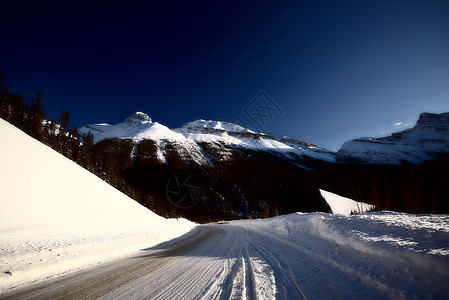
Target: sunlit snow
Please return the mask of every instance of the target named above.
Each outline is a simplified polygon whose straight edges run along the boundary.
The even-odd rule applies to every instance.
[[[351,199],[329,192],[320,189],[320,193],[329,205],[331,209],[333,214],[339,214],[348,216],[354,213],[360,213],[372,210],[374,206],[366,203],[355,201]]]
[[[301,146],[297,144],[285,143],[277,140],[263,133],[259,133],[232,123],[221,121],[204,120],[202,119],[187,123],[181,128],[173,130],[161,124],[152,121],[150,117],[146,114],[141,112],[137,112],[132,116],[128,118],[123,122],[113,125],[102,123],[85,125],[79,129],[80,132],[86,134],[90,132],[94,137],[94,141],[98,142],[105,139],[118,138],[125,138],[140,141],[144,139],[150,139],[156,141],[159,146],[167,141],[180,143],[196,152],[200,151],[195,144],[204,142],[211,143],[221,143],[226,145],[235,146],[257,150],[270,151],[282,155],[287,155],[291,154],[329,161],[335,161],[335,153],[317,147],[311,144],[305,143]],[[206,157],[194,159],[201,164],[209,164]]]

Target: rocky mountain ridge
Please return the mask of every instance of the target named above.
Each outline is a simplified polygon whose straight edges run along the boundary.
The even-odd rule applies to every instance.
[[[278,140],[272,136],[254,131],[229,122],[206,120],[202,119],[187,123],[180,128],[173,130],[157,122],[153,122],[147,114],[141,112],[137,112],[122,123],[111,125],[102,123],[86,125],[79,129],[81,133],[93,133],[95,143],[107,139],[119,138],[132,140],[136,143],[146,140],[151,140],[155,142],[160,150],[158,156],[162,160],[167,144],[176,144],[188,161],[188,156],[199,165],[209,165],[211,161],[202,149],[202,145],[207,144],[213,148],[223,148],[222,158],[226,161],[228,150],[237,147],[243,149],[249,149],[274,153],[296,162],[301,159],[344,163],[395,164],[409,163],[416,164],[441,158],[449,153],[449,113],[436,114],[428,113],[422,113],[414,127],[400,132],[394,133],[390,136],[377,138],[372,137],[355,139],[347,142],[336,152],[327,150],[302,140],[285,136]]]
[[[153,141],[158,147],[157,151],[160,161],[167,162],[164,158],[168,148],[175,148],[181,153],[184,160],[191,161],[199,165],[213,165],[212,159],[206,154],[205,147],[215,150],[214,156],[220,160],[228,160],[230,152],[237,152],[236,148],[270,152],[294,160],[303,157],[314,160],[335,161],[335,153],[315,146],[309,143],[285,137],[279,141],[267,134],[256,132],[233,123],[207,120],[199,120],[187,123],[180,128],[172,130],[165,126],[156,122],[152,122],[148,115],[137,111],[133,116],[129,117],[122,123],[111,125],[102,123],[85,125],[78,130],[82,133],[93,133],[95,143],[108,139],[126,139],[137,145],[146,142]]]

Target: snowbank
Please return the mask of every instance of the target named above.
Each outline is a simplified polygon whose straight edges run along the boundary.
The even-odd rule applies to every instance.
[[[5,121],[0,119],[0,256],[0,294],[12,289],[61,274],[77,270],[129,254],[184,234],[194,228],[195,224],[186,220],[167,220],[150,211],[97,177],[48,147],[30,137]]]

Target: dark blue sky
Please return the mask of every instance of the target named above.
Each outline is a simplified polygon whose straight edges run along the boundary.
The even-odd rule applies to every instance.
[[[264,131],[278,137],[285,135],[300,138],[330,149],[338,149],[344,141],[356,137],[385,135],[405,128],[408,123],[414,123],[421,111],[438,112],[449,111],[449,1],[151,1],[106,1],[102,4],[76,1],[17,1],[1,0],[0,5],[0,69],[11,92],[19,91],[30,101],[40,90],[44,96],[44,105],[48,117],[56,119],[63,107],[71,111],[71,125],[99,122],[118,123],[136,111],[145,111],[156,121],[173,128],[198,118],[231,121],[238,117],[255,130],[261,130],[250,116],[257,108],[267,116],[264,120]],[[273,110],[271,116],[253,99],[263,89],[282,112]]]

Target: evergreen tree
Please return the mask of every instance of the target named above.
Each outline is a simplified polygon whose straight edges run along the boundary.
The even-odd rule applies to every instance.
[[[11,110],[11,96],[8,91],[5,87],[3,87],[0,94],[0,117],[1,117],[6,120],[10,120]]]
[[[43,96],[41,92],[39,92],[37,97],[34,103],[34,107],[32,107],[32,113],[37,115],[38,118],[42,120],[46,118],[44,110],[42,106],[42,100]]]
[[[21,93],[17,93],[12,99],[13,99],[12,104],[12,116],[11,114],[12,123],[21,129],[25,129],[25,112],[25,102],[24,98],[19,94]]]
[[[69,111],[66,111],[64,107],[61,114],[61,125],[63,129],[67,130],[68,128],[69,121],[70,117],[70,115]]]
[[[79,162],[79,155],[81,144],[79,140],[79,135],[78,130],[76,126],[72,126],[69,131],[70,134],[67,138],[69,139],[68,146],[70,148],[71,160],[72,160],[77,163]]]
[[[42,99],[43,97],[41,92],[39,92],[37,98],[32,100],[31,106],[28,110],[28,119],[27,126],[30,133],[33,137],[41,141],[45,141],[47,139],[43,137],[45,114],[42,105]]]
[[[79,133],[77,128],[74,124],[70,129],[69,131],[72,136],[76,139],[79,139]]]

